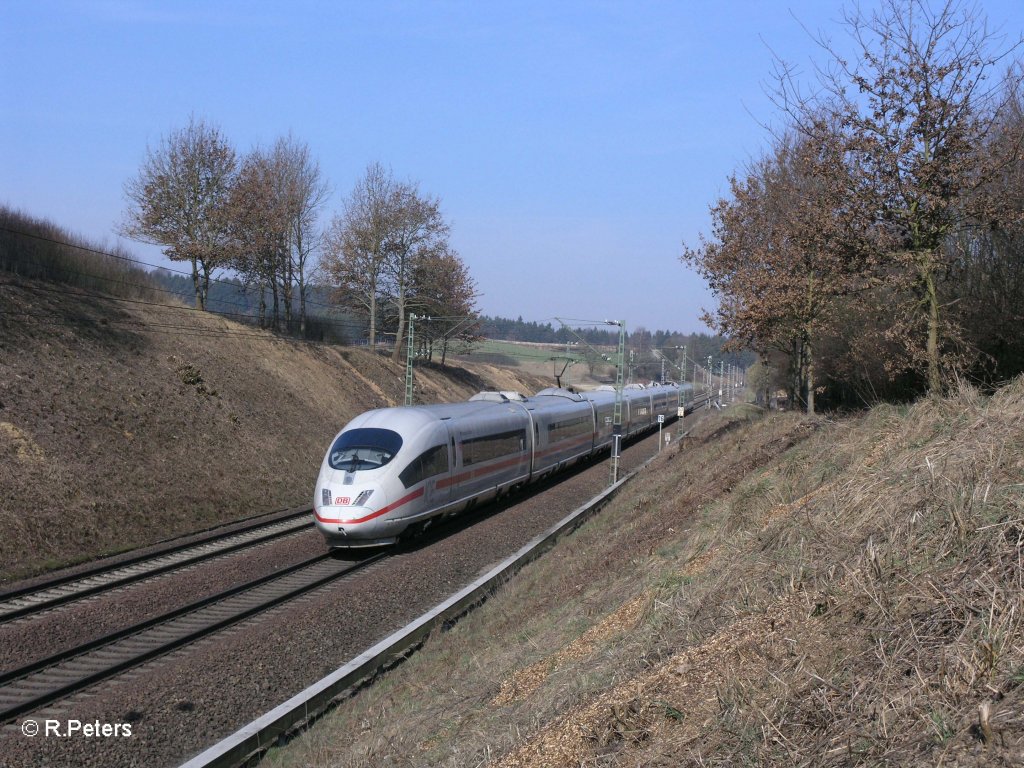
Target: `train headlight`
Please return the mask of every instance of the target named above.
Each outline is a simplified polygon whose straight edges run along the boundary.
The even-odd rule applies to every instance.
[[[370,497],[374,491],[370,490],[364,490],[356,497],[353,503],[354,506],[363,506]]]
[[[330,506],[332,503],[332,495],[330,489],[326,488],[322,488],[322,506]]]

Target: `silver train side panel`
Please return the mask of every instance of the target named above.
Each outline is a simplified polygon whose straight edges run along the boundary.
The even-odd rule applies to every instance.
[[[579,394],[551,387],[527,399],[516,393],[485,393],[466,403],[377,409],[357,416],[337,434],[321,465],[314,496],[315,525],[330,546],[370,546],[392,543],[410,527],[419,527],[437,517],[460,512],[518,486],[535,481],[566,468],[595,453],[611,448],[615,394],[610,388]],[[630,437],[655,424],[658,416],[675,414],[679,389],[665,384],[648,388],[632,387],[623,390],[623,433]],[[331,450],[351,436],[385,436],[390,446],[401,445],[381,467],[372,463],[331,466],[343,452]],[[380,457],[386,452],[367,449],[368,453]]]

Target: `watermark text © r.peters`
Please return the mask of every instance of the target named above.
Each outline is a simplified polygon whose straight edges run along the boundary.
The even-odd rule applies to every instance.
[[[32,737],[39,735],[46,737],[63,738],[130,738],[132,734],[132,723],[107,723],[99,721],[86,722],[76,719],[59,720],[55,719],[36,720],[32,719],[26,719],[21,722],[21,731],[25,736]]]

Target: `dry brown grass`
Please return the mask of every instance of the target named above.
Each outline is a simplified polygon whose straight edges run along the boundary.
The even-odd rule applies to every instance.
[[[511,676],[502,681],[500,690],[491,702],[492,706],[504,706],[526,698],[539,688],[550,675],[571,662],[576,662],[586,658],[611,638],[635,627],[648,603],[647,596],[641,596],[624,605],[555,654],[524,669],[515,671]]]
[[[677,595],[672,607],[691,624],[712,603],[739,616],[704,640],[685,649],[649,673],[610,690],[548,726],[497,765],[676,765],[1019,764],[1022,746],[1020,617],[1022,608],[1021,419],[1019,384],[987,402],[968,390],[950,401],[923,403],[910,411],[897,431],[850,430],[842,442],[833,431],[794,451],[791,463],[831,443],[843,472],[790,503],[768,507],[760,525],[743,525],[736,531],[745,541],[718,563],[722,579],[740,587],[693,596]],[[762,472],[749,488],[736,489],[721,511],[721,525],[732,530],[737,513],[749,520],[750,497],[770,499]],[[828,472],[821,461],[804,465],[822,477]],[[776,479],[795,477],[783,461]]]
[[[787,415],[752,421],[736,411],[708,421],[681,449],[674,448],[598,517],[508,585],[502,594],[331,716],[287,749],[272,755],[273,765],[621,766],[732,765],[1020,765],[1024,749],[1024,385],[1019,379],[989,399],[967,389],[948,399],[903,408],[885,407],[833,424]]]

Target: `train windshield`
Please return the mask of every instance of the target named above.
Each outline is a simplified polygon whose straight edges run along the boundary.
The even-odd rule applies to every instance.
[[[402,438],[398,433],[391,430],[376,428],[359,428],[341,433],[329,451],[328,458],[329,466],[334,469],[352,472],[362,470],[376,469],[389,463],[402,446]]]

